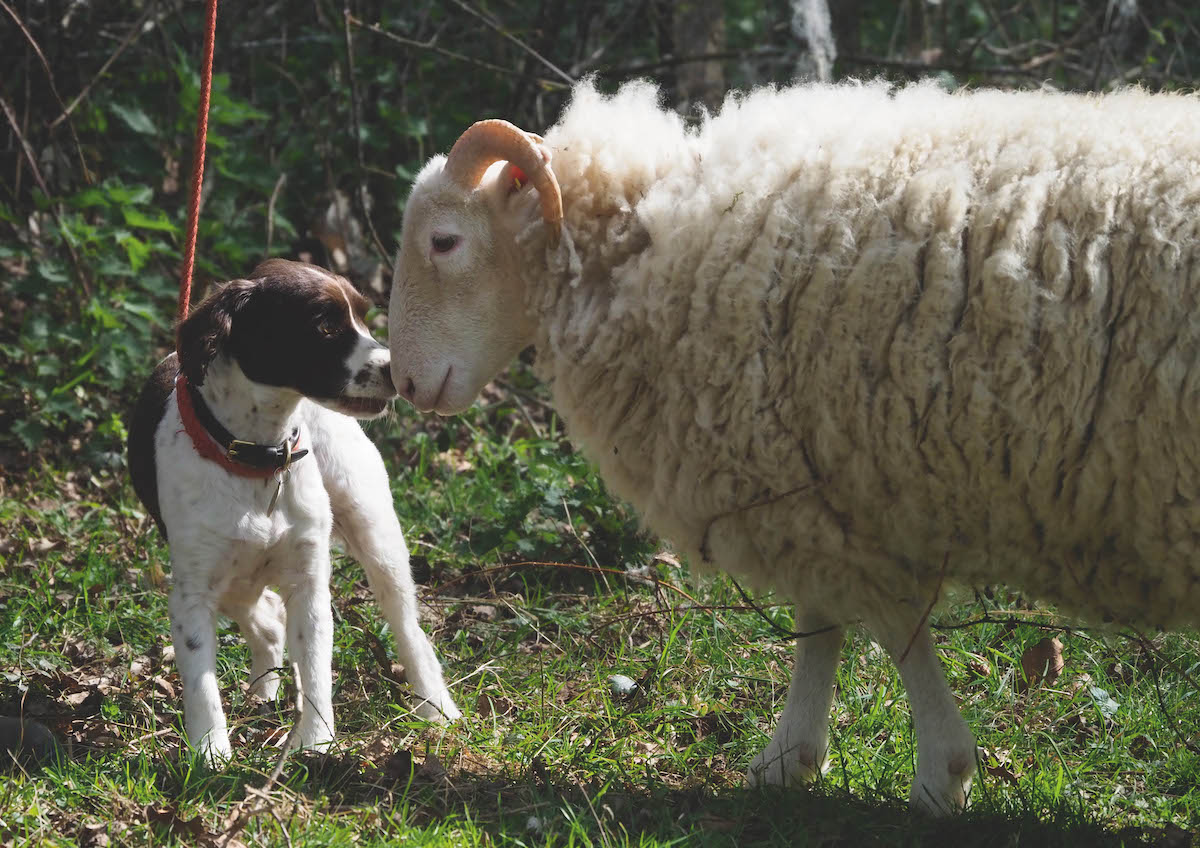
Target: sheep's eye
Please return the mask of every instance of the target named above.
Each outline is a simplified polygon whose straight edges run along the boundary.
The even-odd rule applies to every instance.
[[[431,245],[434,253],[442,254],[450,252],[457,246],[459,239],[456,235],[439,235],[432,236],[431,241]]]

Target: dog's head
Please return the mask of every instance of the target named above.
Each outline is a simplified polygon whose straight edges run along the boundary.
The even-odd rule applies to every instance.
[[[186,377],[193,385],[202,386],[211,363],[219,356],[230,356],[250,381],[292,389],[336,411],[364,419],[381,414],[395,394],[390,375],[388,348],[373,339],[364,322],[369,303],[346,279],[313,265],[272,258],[258,266],[249,279],[227,282],[202,302],[179,327],[179,352]]]

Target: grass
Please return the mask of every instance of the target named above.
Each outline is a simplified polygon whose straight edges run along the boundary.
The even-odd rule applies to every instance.
[[[854,633],[845,646],[832,721],[832,767],[821,784],[808,790],[747,790],[741,773],[768,737],[787,690],[791,651],[725,580],[692,583],[681,565],[608,496],[518,370],[504,392],[488,393],[481,407],[452,420],[420,419],[406,412],[370,428],[393,472],[396,501],[424,590],[424,616],[466,718],[448,729],[413,721],[386,631],[355,562],[335,560],[335,703],[340,738],[334,753],[288,757],[270,808],[252,817],[237,838],[247,845],[581,846],[915,845],[1190,845],[1200,820],[1200,695],[1193,686],[1200,663],[1195,634],[1155,636],[1152,650],[1113,633],[1061,632],[1066,670],[1052,685],[1023,688],[1020,664],[1025,650],[1049,634],[1027,625],[986,624],[937,634],[949,680],[984,751],[970,812],[940,822],[909,814],[903,801],[913,772],[914,744],[904,692],[895,671],[866,633]],[[69,757],[39,773],[0,779],[0,843],[8,845],[215,845],[274,767],[290,718],[286,708],[250,702],[242,687],[249,659],[235,629],[222,629],[219,666],[234,731],[235,764],[219,774],[203,768],[181,747],[179,685],[170,657],[165,595],[152,576],[168,555],[118,468],[70,470],[63,458],[0,480],[0,714],[38,717],[68,745]],[[633,696],[614,695],[609,678],[618,673],[639,682]],[[1024,611],[1028,602],[996,590],[988,605]],[[975,605],[944,609],[940,621],[962,620],[980,612]],[[771,614],[788,627],[787,607],[771,607]]]

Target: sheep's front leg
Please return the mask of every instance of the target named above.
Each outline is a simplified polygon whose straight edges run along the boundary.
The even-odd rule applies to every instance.
[[[194,579],[198,571],[194,563],[183,563],[172,557],[174,581],[168,599],[172,638],[183,691],[185,730],[189,745],[201,754],[210,766],[218,766],[230,760],[232,753],[225,716],[222,708],[216,670],[215,599],[202,588],[204,580]]]
[[[798,639],[795,646],[795,659],[790,686],[784,708],[771,741],[751,763],[746,776],[750,784],[793,785],[815,781],[828,767],[828,732],[834,680],[843,640],[843,628],[835,627],[829,631]],[[798,606],[796,610],[797,629],[803,632],[813,632],[829,625],[822,617]]]
[[[965,807],[976,765],[976,747],[974,737],[959,711],[935,652],[928,628],[922,620],[905,608],[905,615],[891,617],[885,622],[867,622],[898,667],[909,701],[917,739],[918,757],[916,778],[910,792],[910,804],[936,814],[945,814]]]
[[[293,733],[293,747],[326,749],[335,737],[335,729],[332,702],[332,657],[333,625],[330,588],[330,560],[327,541],[321,538],[298,543],[293,560],[295,567],[285,575],[282,587],[286,615],[287,647],[290,656],[297,667],[302,698],[300,719]]]

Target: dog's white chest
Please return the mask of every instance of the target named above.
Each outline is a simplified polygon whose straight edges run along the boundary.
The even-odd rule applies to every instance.
[[[232,544],[241,549],[270,550],[291,535],[308,542],[315,538],[327,545],[332,525],[330,505],[314,455],[302,458],[285,473],[265,478],[249,478],[235,475],[198,454],[183,430],[177,410],[169,406],[156,434],[160,506],[171,544]],[[302,444],[307,445],[309,440],[302,434]]]

